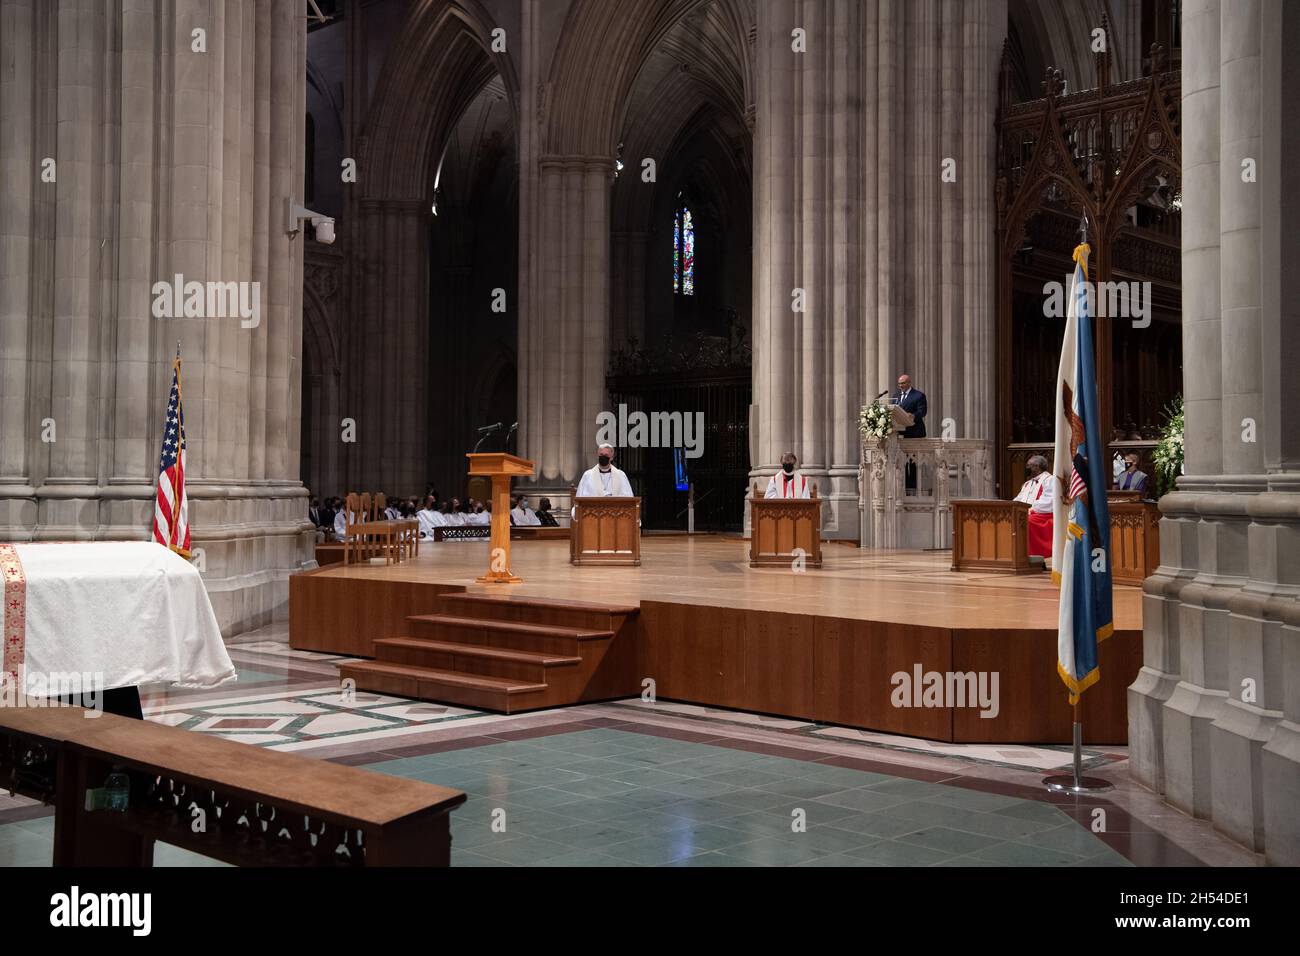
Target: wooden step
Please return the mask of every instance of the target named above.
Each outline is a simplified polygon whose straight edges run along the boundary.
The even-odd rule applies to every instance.
[[[475,618],[444,614],[411,615],[407,619],[414,637],[425,638],[450,643],[493,647],[534,653],[580,655],[584,642],[607,641],[614,635],[612,631],[592,628],[530,623],[521,621]]]
[[[516,620],[542,624],[587,628],[612,628],[617,630],[621,624],[639,614],[639,606],[620,603],[601,603],[532,596],[508,596],[487,592],[467,592],[441,595],[439,608],[447,613],[483,619]]]
[[[433,668],[379,661],[340,664],[340,678],[355,680],[358,689],[374,692],[449,703],[466,707],[510,713],[537,705],[547,689],[547,684],[441,670]]]
[[[548,670],[555,668],[571,668],[582,665],[581,655],[568,655],[410,637],[376,639],[374,645],[377,659],[381,661],[498,678],[548,682]]]
[[[569,610],[610,614],[634,615],[639,613],[639,606],[620,603],[601,603],[576,601],[567,599],[522,595],[502,596],[497,594],[480,592],[463,592],[441,595],[443,601],[470,602],[511,606]]]

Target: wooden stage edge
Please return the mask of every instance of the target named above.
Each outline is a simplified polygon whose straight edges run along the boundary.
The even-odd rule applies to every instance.
[[[824,569],[801,572],[748,567],[748,542],[735,537],[644,537],[641,567],[603,568],[572,567],[564,541],[516,542],[512,567],[523,585],[474,585],[488,547],[482,542],[446,542],[422,549],[419,558],[393,567],[328,565],[290,578],[290,641],[292,648],[377,658],[376,641],[399,642],[409,652],[432,616],[444,616],[444,629],[429,646],[457,658],[448,640],[477,645],[467,657],[485,659],[477,673],[501,684],[506,659],[555,651],[533,633],[526,644],[510,644],[509,625],[492,624],[489,637],[445,624],[454,615],[475,615],[521,622],[520,631],[562,623],[565,607],[625,616],[586,686],[566,689],[563,699],[540,693],[515,697],[519,710],[641,695],[649,679],[658,698],[948,742],[1069,744],[1073,714],[1056,671],[1056,590],[1046,577],[950,571],[950,552],[892,552],[838,548],[828,550]],[[1141,591],[1115,589],[1116,633],[1099,647],[1101,678],[1081,699],[1085,743],[1119,745],[1127,743],[1127,692],[1142,664]],[[454,685],[431,698],[461,704]]]

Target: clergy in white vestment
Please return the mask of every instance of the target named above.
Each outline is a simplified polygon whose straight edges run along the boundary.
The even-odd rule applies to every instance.
[[[467,523],[476,526],[486,526],[490,525],[490,513],[485,510],[482,504],[479,504],[475,510],[467,516]]]
[[[810,498],[811,486],[804,475],[796,470],[797,458],[793,453],[787,452],[781,457],[782,471],[770,478],[765,493],[764,498]]]
[[[346,533],[347,520],[346,507],[338,509],[334,519],[334,534],[336,539],[342,541]]]
[[[1029,504],[1027,554],[1045,557],[1052,555],[1053,531],[1053,506],[1055,487],[1055,477],[1051,474],[1046,458],[1036,454],[1027,461],[1028,477],[1014,500]]]
[[[625,473],[613,465],[614,449],[609,445],[601,445],[597,451],[597,464],[585,472],[580,481],[577,490],[577,497],[597,497],[601,496],[628,497],[635,496]]]

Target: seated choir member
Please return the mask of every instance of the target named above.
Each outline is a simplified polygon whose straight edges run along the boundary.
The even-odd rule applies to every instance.
[[[448,523],[455,526],[464,526],[466,523],[466,516],[459,498],[453,498],[451,501],[451,507],[448,516]]]
[[[430,495],[426,500],[423,508],[416,513],[416,518],[419,523],[420,534],[422,538],[434,538],[434,528],[441,525],[441,517],[436,508],[436,500]]]
[[[1137,453],[1129,452],[1124,457],[1125,466],[1116,479],[1115,486],[1117,490],[1138,491],[1144,497],[1146,496],[1148,481],[1148,476],[1138,468],[1139,459]]]
[[[335,514],[333,524],[334,535],[337,540],[342,541],[345,536],[347,524],[347,517],[345,505],[340,504]]]
[[[551,503],[548,498],[542,498],[539,503],[539,507],[535,513],[541,525],[551,527],[558,527],[558,521],[551,512]]]
[[[521,495],[517,497],[516,506],[511,512],[511,523],[516,526],[539,526],[541,522],[536,513],[529,506],[525,495]]]
[[[797,458],[792,452],[787,452],[781,458],[782,472],[770,478],[765,493],[764,498],[810,498],[810,485],[805,476],[796,471]]]
[[[392,499],[387,502],[384,513],[385,520],[397,520],[402,516],[396,499]]]
[[[1027,553],[1032,556],[1051,557],[1053,544],[1053,505],[1055,489],[1055,478],[1050,472],[1046,458],[1036,454],[1027,461],[1027,478],[1014,500],[1029,504]]]
[[[467,523],[471,525],[480,526],[486,526],[490,525],[490,514],[481,502],[473,502],[473,507],[471,511],[467,516]]]

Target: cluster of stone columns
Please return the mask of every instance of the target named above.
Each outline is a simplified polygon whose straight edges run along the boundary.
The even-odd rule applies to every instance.
[[[597,416],[607,405],[605,382],[609,347],[610,193],[613,169],[613,157],[545,156],[538,160],[532,182],[535,192],[532,243],[521,263],[521,295],[528,295],[528,310],[520,323],[519,343],[520,449],[536,462],[537,490],[552,493],[552,501],[562,501],[593,458]]]
[[[343,481],[340,487],[315,489],[325,496],[363,490],[412,495],[422,492],[428,479],[429,432],[429,407],[428,220],[431,207],[421,199],[362,199],[347,207],[356,219],[348,225],[354,259],[348,304],[351,319],[342,330],[342,348],[347,371],[342,417],[325,423],[327,439],[342,446]]]
[[[758,3],[755,180],[754,330],[755,478],[773,474],[784,450],[796,451],[806,473],[820,478],[829,536],[858,537],[858,409],[907,371],[929,398],[928,429],[938,437],[949,418],[952,438],[989,438],[993,427],[993,169],[996,66],[1007,24],[1003,0],[969,3],[940,0],[802,3],[792,0]]]
[[[1161,567],[1146,585],[1144,599],[1144,667],[1129,691],[1129,731],[1133,774],[1181,810],[1212,821],[1219,830],[1277,863],[1300,864],[1300,605],[1300,429],[1294,369],[1300,355],[1294,222],[1300,210],[1300,183],[1287,149],[1300,146],[1299,77],[1284,57],[1300,45],[1300,10],[1269,0],[1189,0],[1182,7],[1183,245],[1185,472],[1175,492],[1161,499]]]
[[[287,602],[287,575],[310,559],[310,536],[298,475],[302,241],[285,235],[285,199],[301,194],[305,27],[297,6],[240,0],[123,1],[109,6],[95,0],[0,0],[0,154],[5,185],[0,197],[0,535],[7,540],[140,539],[149,537],[164,415],[177,343],[182,347],[190,518],[196,557],[224,630],[232,631],[267,620]],[[154,284],[179,274],[187,281],[256,283],[261,311],[255,326],[235,317],[155,315]]]

